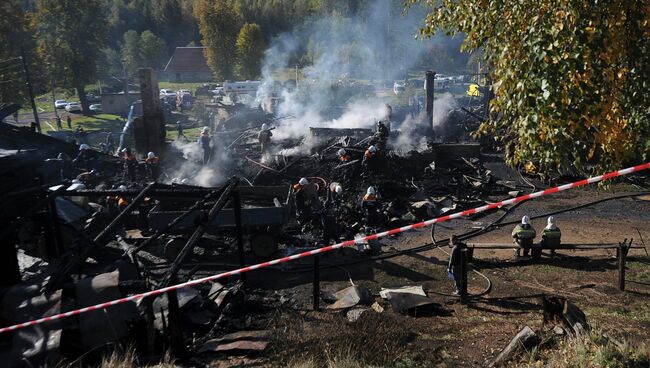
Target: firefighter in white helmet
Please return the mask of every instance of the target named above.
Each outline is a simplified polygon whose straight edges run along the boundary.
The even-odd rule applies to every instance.
[[[363,172],[365,176],[378,172],[380,157],[380,153],[376,146],[372,145],[364,152],[362,163]]]
[[[523,255],[528,256],[530,250],[533,246],[533,242],[536,235],[536,231],[531,225],[529,217],[525,215],[521,218],[521,223],[514,228],[512,232],[512,237],[514,242],[517,246],[514,251],[516,257],[520,257],[520,252],[523,248]]]
[[[153,181],[157,181],[159,177],[161,172],[160,163],[160,158],[156,156],[154,152],[148,152],[147,157],[145,160],[145,164],[149,175]]]
[[[211,146],[211,138],[209,132],[209,127],[205,126],[207,127],[204,127],[200,135],[199,140],[199,144],[200,144],[203,151],[203,164],[206,165],[209,163],[211,156],[212,151]]]
[[[543,229],[542,233],[542,237],[540,245],[542,249],[550,249],[551,254],[554,255],[556,251],[555,249],[561,245],[561,232],[559,227],[557,227],[555,219],[552,215],[547,218],[547,226]]]
[[[362,209],[364,213],[365,225],[370,228],[376,228],[378,225],[379,203],[379,197],[377,194],[376,189],[372,186],[367,188],[366,194],[362,197],[361,204]]]
[[[258,139],[260,146],[262,156],[263,155],[268,155],[270,152],[272,132],[268,125],[265,123],[262,124],[260,132],[258,134]]]
[[[299,181],[298,183],[293,186],[295,202],[298,220],[302,222],[311,220],[316,210],[320,208],[320,202],[318,198],[319,185],[315,183],[311,183],[308,179],[303,177]]]

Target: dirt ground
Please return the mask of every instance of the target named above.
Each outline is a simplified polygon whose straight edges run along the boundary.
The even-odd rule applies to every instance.
[[[271,325],[276,331],[276,344],[264,358],[244,361],[254,365],[269,366],[299,365],[300,360],[335,355],[346,348],[367,364],[381,366],[487,366],[518,331],[526,325],[537,331],[542,328],[541,295],[557,295],[569,299],[584,311],[590,324],[647,352],[650,345],[650,260],[643,249],[631,249],[628,257],[626,292],[617,289],[618,274],[615,250],[559,251],[552,258],[547,252],[539,262],[513,258],[512,249],[475,250],[473,266],[490,279],[492,286],[488,294],[474,298],[464,305],[454,298],[440,294],[452,292],[452,285],[445,272],[448,247],[378,261],[352,264],[322,271],[321,291],[336,291],[355,283],[369,288],[386,310],[380,314],[371,311],[354,323],[347,322],[345,312],[322,309],[317,312],[311,310],[312,274],[282,269],[282,277],[269,277],[270,273],[250,274],[249,283],[266,288],[270,286],[293,301],[292,308],[280,310]],[[650,201],[643,196],[609,201],[580,209],[555,215],[564,243],[583,244],[608,244],[634,238],[634,244],[643,245],[639,234],[650,243]],[[627,193],[640,193],[638,189],[622,184],[603,189],[592,187],[560,193],[524,203],[507,215],[503,222],[517,221],[525,214],[533,216]],[[378,294],[381,287],[421,285],[438,304],[434,309],[418,311],[416,316],[393,313]],[[496,212],[479,218],[449,222],[436,227],[436,239],[444,239],[453,233],[460,234],[493,221],[504,212]],[[426,229],[382,241],[382,251],[407,249],[431,242],[430,230]],[[466,241],[470,243],[511,243],[510,233],[514,225],[508,225]],[[472,273],[469,282],[469,293],[478,294],[487,287],[487,280]],[[321,264],[338,261],[343,257],[339,254],[323,256]],[[532,221],[539,234],[547,222],[545,217]],[[356,250],[343,250],[351,254]]]

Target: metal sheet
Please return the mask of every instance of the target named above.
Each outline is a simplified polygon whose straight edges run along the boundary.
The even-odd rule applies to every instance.
[[[422,286],[405,286],[397,288],[382,288],[380,292],[380,296],[384,299],[389,299],[388,293],[405,293],[414,294],[422,296],[426,296]]]
[[[343,309],[352,307],[362,302],[368,302],[371,295],[367,289],[360,287],[356,286],[351,286],[335,293],[333,295],[336,300],[334,304],[328,306],[327,309]]]
[[[385,299],[388,299],[393,309],[402,312],[417,307],[434,304],[434,301],[426,296],[422,286],[405,286],[400,288],[388,289],[382,289],[380,292],[380,296]]]
[[[84,347],[90,349],[97,347],[124,337],[128,334],[127,322],[138,317],[138,313],[135,304],[131,302],[114,306],[107,309],[85,313],[79,316],[81,336]],[[118,270],[90,278],[82,279],[76,286],[77,305],[81,308],[123,297],[118,288],[120,274]]]

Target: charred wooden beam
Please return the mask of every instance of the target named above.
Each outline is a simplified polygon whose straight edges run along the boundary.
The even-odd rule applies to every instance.
[[[174,227],[184,219],[202,206],[209,200],[213,198],[218,194],[223,192],[224,188],[219,188],[221,189],[211,191],[207,194],[200,200],[196,202],[184,212],[177,217],[142,243],[128,252],[132,255],[134,255],[151,244],[161,236],[166,234],[168,231]]]
[[[162,286],[164,287],[170,284],[171,280],[175,278],[182,264],[187,256],[204,234],[206,229],[212,222],[220,211],[227,203],[231,198],[231,194],[239,182],[238,177],[233,177],[228,183],[221,195],[210,210],[207,216],[197,228],[172,264],[170,268],[163,278]]]

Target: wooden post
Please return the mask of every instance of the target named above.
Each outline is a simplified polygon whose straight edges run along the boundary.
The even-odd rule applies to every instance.
[[[238,247],[238,251],[240,268],[245,267],[245,259],[244,250],[243,233],[241,213],[241,199],[240,195],[239,190],[235,190],[232,197],[233,207],[235,219],[236,229],[236,238]],[[241,280],[246,283],[246,274],[240,274]]]
[[[619,245],[618,252],[618,264],[619,278],[618,282],[619,290],[624,291],[625,289],[625,269],[626,259],[629,247],[625,242]]]
[[[176,356],[183,356],[186,351],[184,344],[182,331],[180,318],[180,314],[177,293],[176,289],[171,291],[167,292],[168,304],[168,320],[170,335],[170,345],[172,353]]]
[[[460,253],[461,255],[460,270],[460,278],[461,276],[459,293],[460,295],[461,303],[466,303],[467,299],[467,283],[468,261],[468,248],[463,248]]]
[[[313,286],[313,310],[319,310],[320,287],[320,272],[319,263],[320,256],[315,254],[314,259],[314,263]]]

